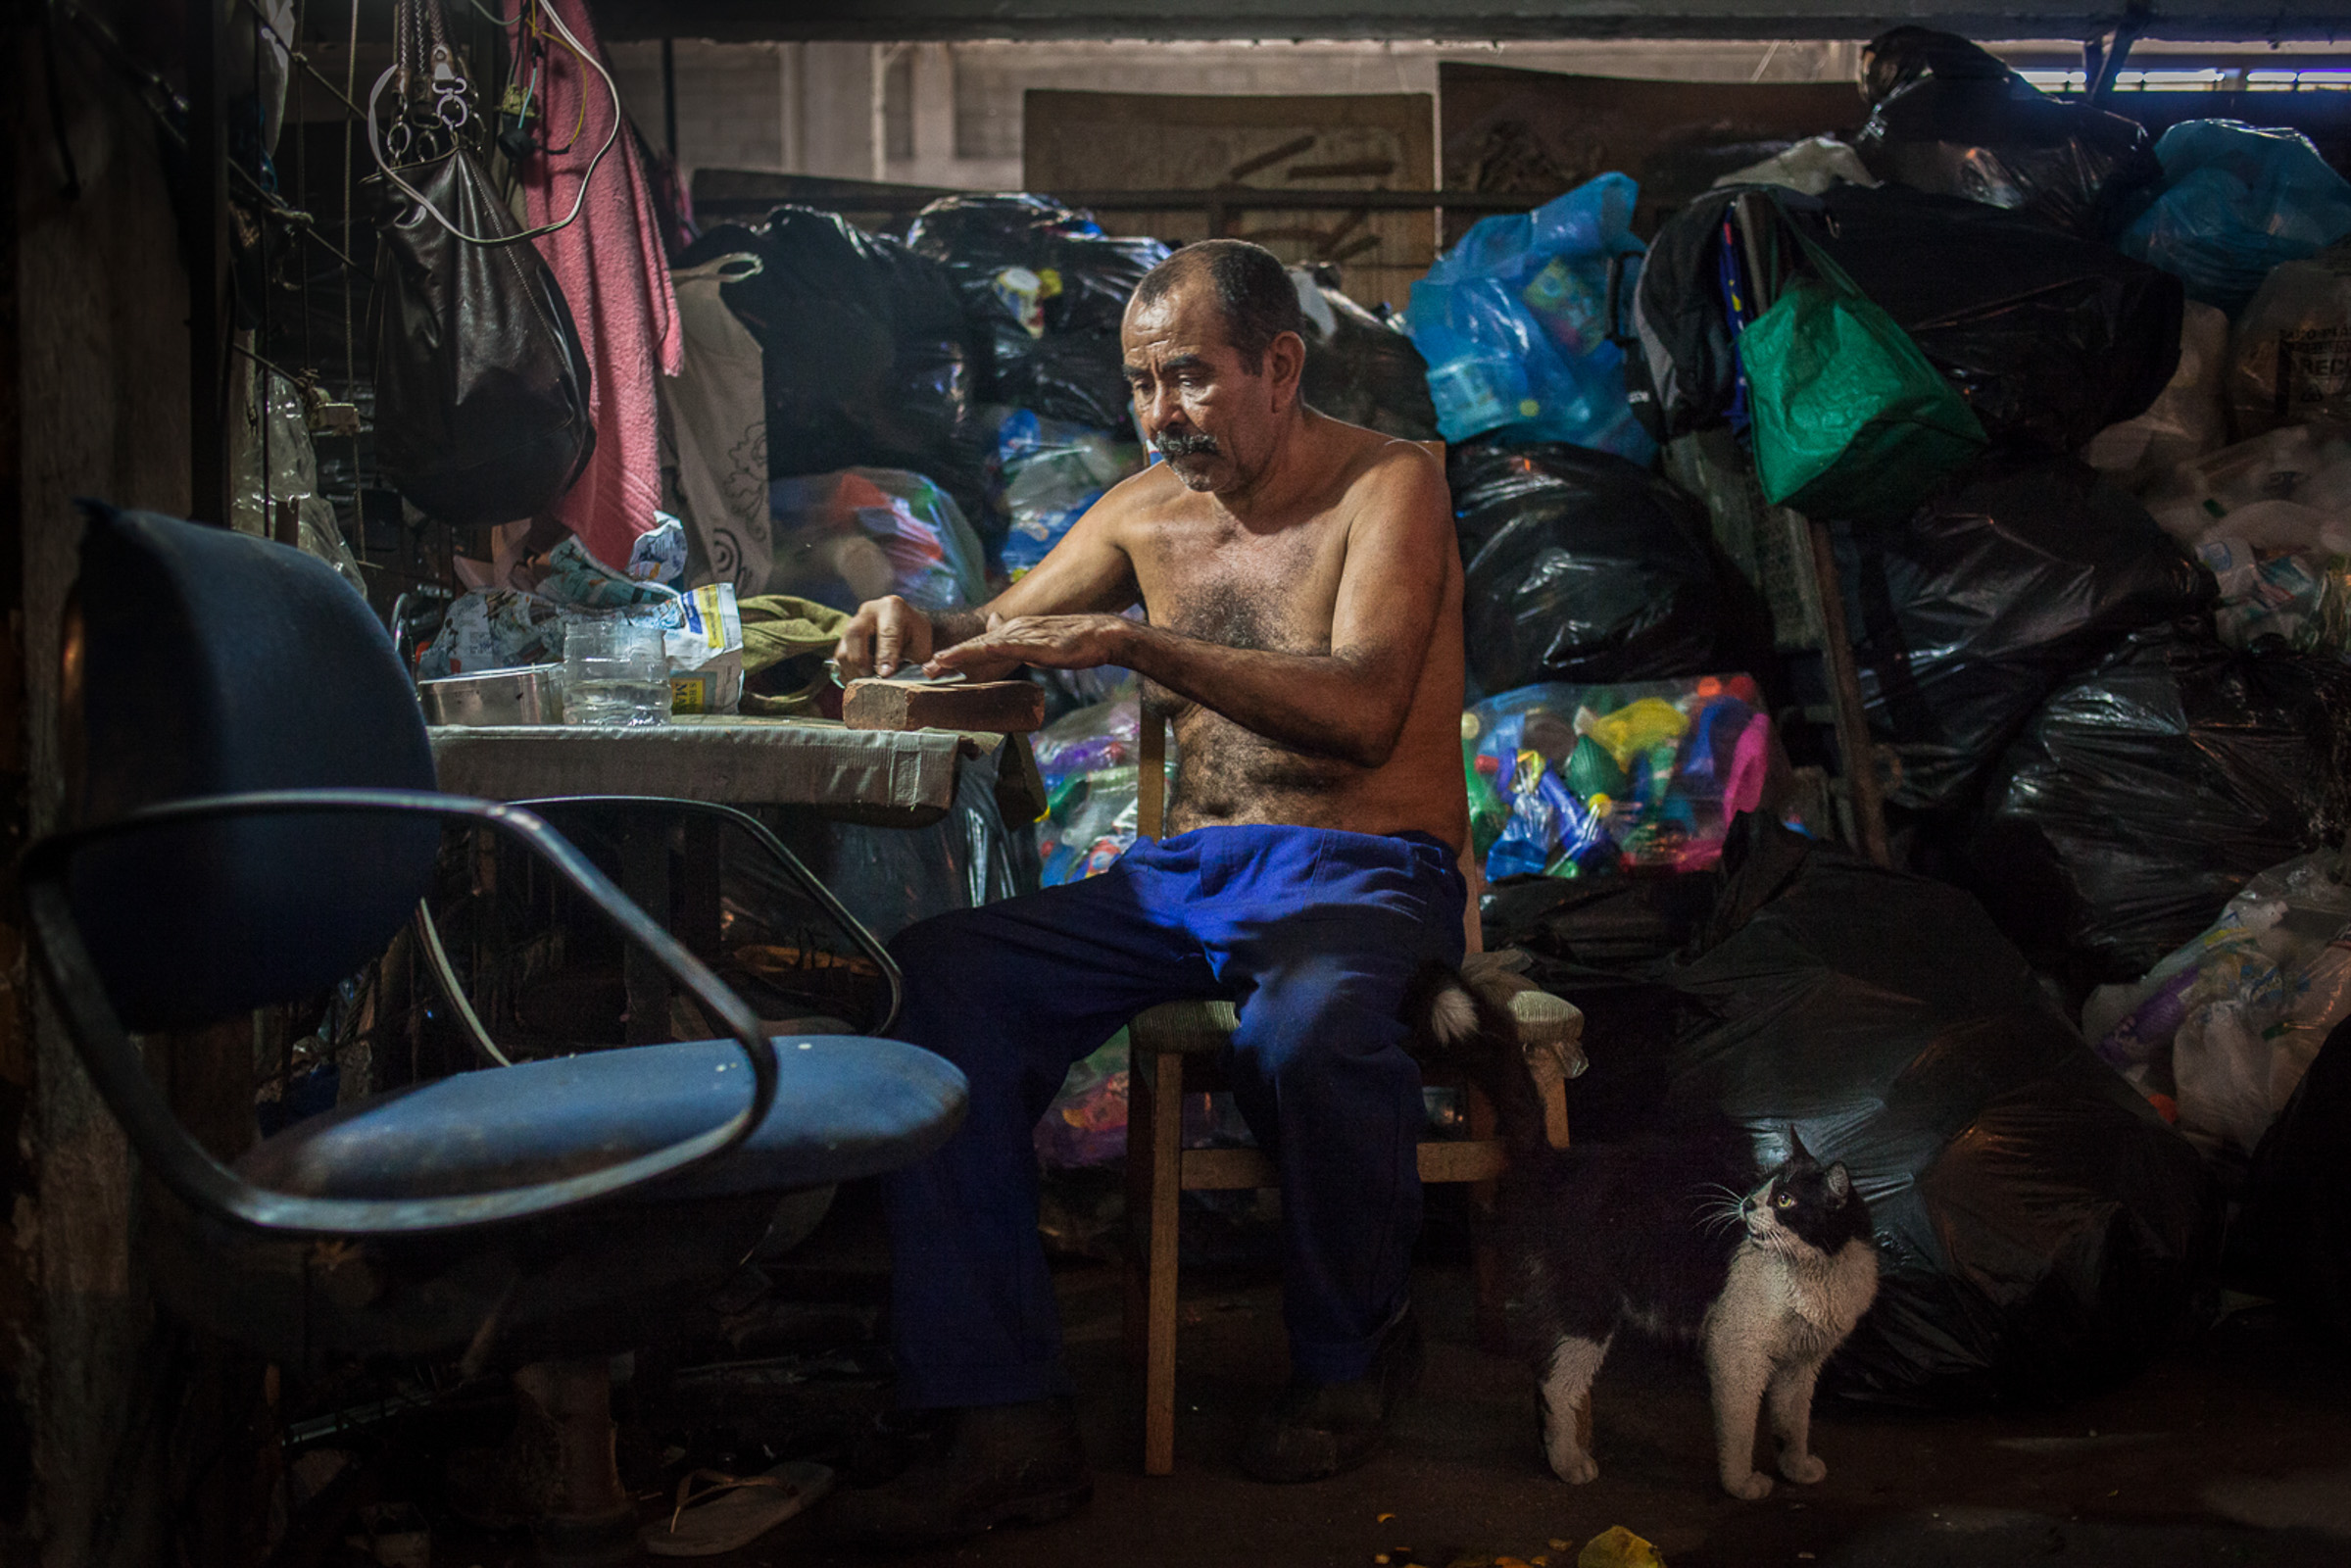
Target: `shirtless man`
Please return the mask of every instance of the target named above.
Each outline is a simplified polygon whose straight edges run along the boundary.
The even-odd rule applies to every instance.
[[[1240,1461],[1262,1480],[1312,1480],[1368,1459],[1420,1355],[1404,1289],[1419,1214],[1420,1078],[1397,1015],[1404,987],[1423,960],[1461,957],[1467,818],[1459,757],[1462,580],[1442,466],[1422,448],[1324,417],[1301,402],[1302,323],[1293,284],[1271,253],[1236,240],[1184,248],[1141,282],[1123,319],[1124,359],[1140,424],[1165,460],[1108,492],[1030,574],[982,610],[927,617],[893,598],[862,607],[836,651],[845,676],[913,664],[992,679],[1021,666],[1137,669],[1152,711],[1172,715],[1181,756],[1166,839],[1139,842],[1100,877],[913,926],[893,945],[907,979],[902,1034],[957,1063],[971,1083],[970,1118],[942,1152],[889,1184],[901,1404],[924,1412],[932,1450],[894,1481],[838,1498],[836,1532],[864,1542],[908,1544],[1066,1513],[1090,1493],[1036,1218],[1031,1130],[1070,1068],[1144,1007],[1184,997],[1226,997],[1239,1006],[1231,1071],[1239,1108],[1281,1171],[1291,1384],[1252,1428]],[[1140,601],[1149,624],[1119,614]]]

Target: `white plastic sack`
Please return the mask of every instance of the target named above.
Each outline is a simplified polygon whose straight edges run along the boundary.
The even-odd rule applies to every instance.
[[[2204,933],[2164,959],[2136,985],[2101,987],[2083,1007],[2083,1030],[2102,1057],[2147,1094],[2172,1099],[2181,1130],[2205,1142],[2250,1151],[2295,1088],[2329,1031],[2351,1013],[2351,887],[2333,851],[2298,857],[2251,879]]]
[[[2229,365],[2228,317],[2214,307],[2187,300],[2183,308],[2180,359],[2173,378],[2144,414],[2104,428],[2082,451],[2083,461],[2134,490],[2163,471],[2222,447],[2228,439],[2228,417],[2222,390]]]
[[[1881,182],[1871,174],[1854,148],[1832,136],[1822,135],[1800,141],[1779,154],[1715,180],[1715,187],[1742,184],[1767,184],[1785,187],[1817,197],[1838,183],[1851,183],[1874,188]]]
[[[2146,489],[2142,498],[2158,525],[2189,549],[2209,540],[2236,539],[2262,550],[2343,552],[2351,547],[2351,439],[2329,427],[2295,425],[2278,429],[2178,466]]]
[[[763,266],[758,256],[737,253],[672,273],[685,344],[682,373],[661,385],[678,461],[678,485],[688,523],[716,580],[730,584],[741,598],[767,592],[773,555],[768,508],[767,433],[761,346],[721,299],[720,285],[756,274]]]
[[[2232,344],[2229,395],[2233,423],[2240,439],[2281,426],[2315,420],[2351,421],[2351,246],[2343,246],[2304,261],[2286,262],[2272,270],[2237,320]]]

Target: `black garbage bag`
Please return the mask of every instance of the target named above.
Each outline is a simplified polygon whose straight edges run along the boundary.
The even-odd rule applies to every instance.
[[[2215,591],[2209,572],[2186,557],[2134,500],[2075,458],[2040,460],[1994,454],[1897,525],[1838,533],[1839,564],[1873,730],[1894,748],[1902,765],[1890,802],[1917,810],[1949,811],[1973,807],[1987,775],[2052,688],[2132,631],[2197,612]]]
[[[1845,1161],[1871,1206],[1882,1253],[1879,1301],[1829,1365],[1825,1386],[1847,1398],[1916,1407],[2049,1402],[2119,1382],[2199,1324],[2199,1280],[2213,1253],[2214,1210],[2199,1156],[2094,1056],[1976,902],[1951,885],[1875,866],[1750,814],[1740,819],[1726,850],[1724,894],[1693,956],[1675,970],[1676,987],[1704,1019],[1671,1049],[1659,1115],[1676,1121],[1720,1112],[1775,1144],[1791,1125],[1818,1158]]]
[[[591,369],[564,296],[549,266],[528,243],[479,244],[451,231],[492,240],[520,232],[512,213],[488,183],[469,151],[461,147],[433,162],[403,171],[403,176],[448,222],[438,221],[399,188],[384,184],[367,329],[373,352],[374,452],[378,471],[416,507],[445,523],[465,527],[525,519],[549,507],[570,488],[590,461],[595,435],[589,413]]]
[[[972,401],[974,355],[960,303],[946,270],[889,237],[869,234],[833,214],[783,205],[755,226],[719,225],[708,231],[677,259],[681,269],[740,251],[759,255],[759,273],[722,286],[721,298],[762,345],[770,476],[780,478],[867,466],[913,470],[939,482],[969,512],[982,505],[973,442],[964,429]]]
[[[2106,426],[2143,414],[2178,369],[2182,287],[2173,275],[2123,256],[2107,244],[2056,231],[2033,217],[1899,186],[1839,185],[1816,200],[1789,196],[1781,205],[1914,340],[1930,361],[1961,391],[1995,445],[2026,445],[2050,453],[2075,453]]]
[[[2295,1092],[2253,1153],[2239,1215],[2230,1232],[2231,1271],[2247,1289],[2287,1301],[2335,1335],[2351,1340],[2351,1019],[2333,1029]]]
[[[1684,1006],[1670,977],[1673,960],[1704,924],[1716,902],[1723,878],[1713,869],[1698,872],[1569,880],[1539,876],[1513,877],[1491,885],[1480,901],[1486,950],[1515,949],[1529,956],[1527,975],[1544,991],[1572,1002],[1585,1015],[1583,1045],[1588,1067],[1571,1090],[1575,1138],[1608,1143],[1651,1132],[1668,1085],[1659,1068],[1682,1030]]]
[[[1974,44],[1952,35],[1907,26],[1872,42],[1868,82],[1886,89],[1854,144],[1873,175],[1919,189],[2024,212],[2084,238],[2103,239],[2115,234],[2163,175],[2148,133],[2137,122],[2078,103],[2048,97]]]
[[[2350,818],[2345,749],[2351,738],[2351,669],[2332,658],[2291,654],[2275,643],[2246,653],[2227,650],[2201,625],[2135,632],[2107,660],[2055,691],[2001,760],[1968,850],[1974,884],[2002,927],[2041,968],[2077,991],[2133,980],[2203,930],[2254,873],[2338,839]]]
[[[970,318],[989,350],[980,392],[982,400],[1030,410],[1044,416],[1102,428],[1123,428],[1130,423],[1130,393],[1124,377],[1119,329],[1126,304],[1143,275],[1170,253],[1156,238],[1106,236],[1092,217],[1033,194],[949,197],[922,209],[908,230],[908,246],[945,266]]]
[[[1408,335],[1343,293],[1324,269],[1291,269],[1308,324],[1303,392],[1306,403],[1331,416],[1404,439],[1432,442],[1440,437],[1428,383],[1426,363]]]
[[[1726,320],[1719,268],[1726,214],[1742,187],[1708,192],[1664,220],[1651,243],[1634,292],[1633,325],[1641,350],[1627,359],[1629,400],[1644,427],[1660,443],[1725,422],[1738,377],[1737,350]]]
[[[1594,684],[1704,673],[1715,667],[1718,628],[1726,610],[1702,511],[1683,493],[1624,458],[1563,443],[1510,445],[1478,439],[1452,448],[1446,465],[1465,574],[1464,624],[1470,677],[1483,693],[1497,693],[1543,681]]]

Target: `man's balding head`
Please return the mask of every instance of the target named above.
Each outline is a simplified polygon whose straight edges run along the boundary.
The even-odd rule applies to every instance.
[[[1224,324],[1227,344],[1237,352],[1248,374],[1261,374],[1266,350],[1284,333],[1296,333],[1304,341],[1305,321],[1295,287],[1281,261],[1265,248],[1244,240],[1214,239],[1182,247],[1151,270],[1137,285],[1129,312],[1141,311],[1173,294],[1200,289],[1213,298]]]

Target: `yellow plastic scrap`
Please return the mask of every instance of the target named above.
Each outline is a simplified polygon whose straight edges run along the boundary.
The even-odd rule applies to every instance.
[[[1654,1545],[1622,1526],[1616,1526],[1586,1543],[1576,1560],[1576,1568],[1666,1568]]]
[[[1629,768],[1635,757],[1659,747],[1676,745],[1689,728],[1689,716],[1673,704],[1658,698],[1642,698],[1606,714],[1591,715],[1589,709],[1578,712],[1576,729],[1592,737],[1607,750],[1620,768]]]

